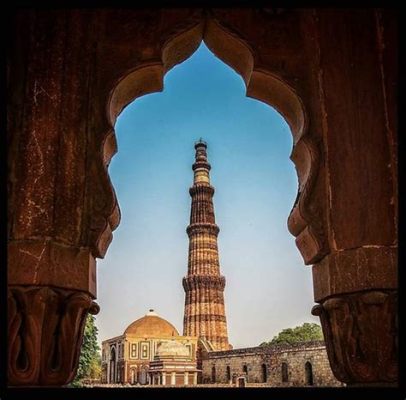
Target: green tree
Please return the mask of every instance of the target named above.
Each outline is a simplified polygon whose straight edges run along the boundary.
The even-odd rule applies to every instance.
[[[95,324],[95,316],[88,314],[85,327],[83,340],[81,348],[81,352],[79,360],[79,364],[76,376],[74,380],[70,385],[74,387],[82,386],[83,379],[99,379],[101,375],[101,363],[100,348],[97,342],[97,336],[98,330]]]
[[[321,326],[315,323],[305,323],[301,326],[298,326],[294,328],[290,328],[284,329],[270,341],[261,343],[260,346],[268,346],[280,344],[292,344],[300,342],[312,341],[319,340],[323,340],[323,336]]]

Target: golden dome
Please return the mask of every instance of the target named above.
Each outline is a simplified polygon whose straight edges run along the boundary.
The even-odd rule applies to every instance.
[[[159,337],[157,338],[180,336],[177,330],[174,326],[164,319],[158,316],[154,311],[155,310],[150,310],[145,316],[131,323],[126,329],[124,334],[129,334],[134,336],[143,337]]]

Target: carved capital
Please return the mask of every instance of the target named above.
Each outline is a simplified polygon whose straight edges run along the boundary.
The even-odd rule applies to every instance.
[[[331,297],[312,308],[312,314],[320,317],[330,363],[333,372],[337,379],[346,383],[357,385],[362,384],[366,385],[373,384],[389,384],[397,381],[398,371],[397,357],[398,351],[397,336],[397,291],[393,290],[379,291],[375,290]]]
[[[60,386],[68,383],[74,378],[77,368],[87,313],[97,314],[99,307],[87,293],[78,291],[57,289],[44,286],[9,286],[8,293],[8,383],[12,386]]]

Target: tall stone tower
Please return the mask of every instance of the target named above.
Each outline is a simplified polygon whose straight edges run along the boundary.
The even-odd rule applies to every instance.
[[[183,285],[185,292],[184,335],[198,336],[211,342],[215,350],[228,350],[229,348],[224,300],[225,277],[220,274],[217,238],[220,229],[215,223],[214,209],[212,198],[215,190],[210,184],[209,172],[211,168],[206,155],[207,144],[201,140],[195,144],[195,161],[193,165],[194,177],[194,183],[189,191],[192,198],[190,225],[186,228],[189,239],[188,273],[183,279]]]

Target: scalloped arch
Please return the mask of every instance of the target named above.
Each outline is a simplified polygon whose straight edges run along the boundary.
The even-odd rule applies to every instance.
[[[309,198],[317,177],[320,164],[320,154],[317,144],[306,134],[308,129],[308,117],[302,100],[290,85],[271,71],[255,68],[254,50],[234,33],[228,31],[212,18],[197,23],[192,27],[178,33],[163,45],[160,60],[139,65],[124,74],[111,91],[106,111],[111,130],[103,146],[103,155],[106,165],[115,152],[114,125],[118,116],[127,105],[137,98],[146,94],[162,91],[164,75],[174,66],[189,58],[203,41],[216,56],[233,69],[243,78],[247,89],[247,96],[261,101],[275,108],[287,121],[293,136],[293,147],[291,158],[295,165],[299,182],[298,196],[288,219],[288,229],[296,238],[296,244],[303,257],[305,264],[311,264],[321,259],[328,252],[319,220],[312,227],[312,220],[319,219],[308,207]]]

